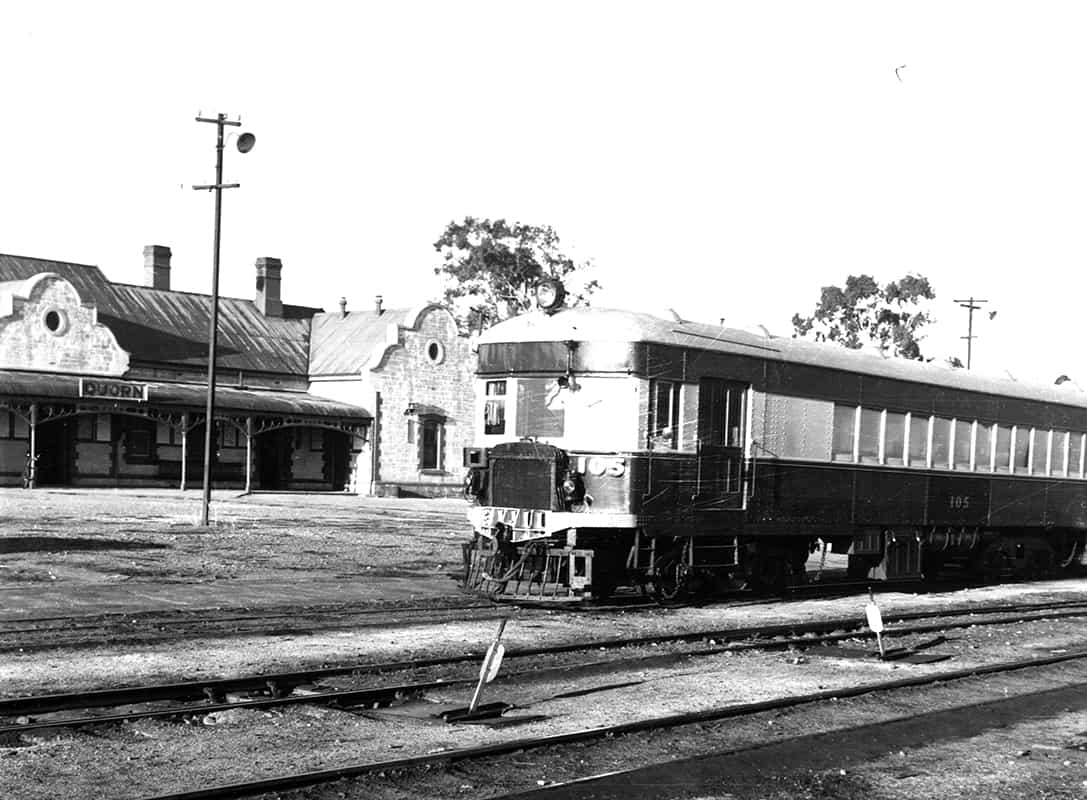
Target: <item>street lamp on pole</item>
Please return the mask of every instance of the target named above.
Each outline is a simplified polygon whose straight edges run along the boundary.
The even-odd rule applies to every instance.
[[[241,122],[228,120],[225,114],[219,113],[215,119],[199,117],[195,121],[217,124],[216,171],[215,184],[192,186],[197,190],[215,191],[212,288],[210,301],[207,390],[203,466],[203,487],[201,517],[201,526],[208,526],[211,486],[211,468],[214,422],[218,309],[218,296],[222,189],[238,188],[240,184],[223,184],[222,174],[223,170],[224,130],[226,126],[239,127]],[[237,139],[237,148],[242,153],[247,153],[255,145],[255,137],[249,133],[242,133]]]

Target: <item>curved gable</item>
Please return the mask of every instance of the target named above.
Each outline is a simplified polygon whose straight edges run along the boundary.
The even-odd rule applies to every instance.
[[[384,344],[374,348],[363,369],[373,371],[380,369],[393,349],[403,345],[403,333],[420,331],[430,313],[435,312],[448,318],[442,321],[447,323],[443,328],[447,327],[454,336],[459,335],[454,317],[450,310],[444,306],[434,303],[430,303],[409,309],[404,313],[399,322],[395,321],[388,323]]]
[[[98,322],[96,305],[83,302],[74,284],[56,273],[42,272],[23,281],[9,282],[0,287],[0,368],[121,376],[128,371],[130,354],[120,347],[112,331]]]

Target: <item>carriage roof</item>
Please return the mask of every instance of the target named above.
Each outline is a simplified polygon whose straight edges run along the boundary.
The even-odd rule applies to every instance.
[[[1087,394],[1071,385],[1058,386],[1018,381],[1010,377],[975,372],[907,359],[886,357],[874,353],[850,349],[834,344],[813,342],[686,320],[669,320],[643,313],[623,310],[579,307],[563,309],[550,315],[539,312],[525,313],[490,328],[481,335],[479,344],[559,341],[644,343],[726,353],[771,361],[800,364],[966,391],[977,392],[1079,407],[1087,407]]]

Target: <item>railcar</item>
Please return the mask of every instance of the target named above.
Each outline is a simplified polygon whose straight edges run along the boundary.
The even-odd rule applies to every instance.
[[[640,586],[668,599],[699,590],[757,585],[774,590],[804,581],[806,561],[819,545],[847,555],[849,575],[870,580],[916,579],[949,568],[985,575],[1043,576],[1086,563],[1087,501],[1087,395],[1066,387],[1033,385],[822,344],[625,311],[563,306],[561,284],[541,283],[541,309],[493,326],[478,341],[477,440],[463,452],[473,540],[464,546],[466,587],[497,597],[569,600],[607,597],[619,586]]]

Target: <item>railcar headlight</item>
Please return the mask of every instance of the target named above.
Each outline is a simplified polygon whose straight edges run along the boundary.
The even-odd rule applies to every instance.
[[[584,491],[584,487],[579,476],[575,473],[569,473],[561,485],[561,489],[564,500],[569,503],[577,502],[583,497]]]
[[[555,278],[548,278],[539,282],[536,287],[536,298],[538,307],[545,312],[553,313],[561,307],[566,295],[564,287],[561,281]]]

